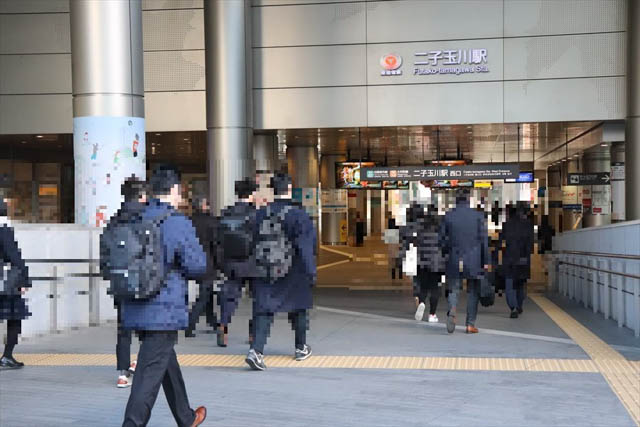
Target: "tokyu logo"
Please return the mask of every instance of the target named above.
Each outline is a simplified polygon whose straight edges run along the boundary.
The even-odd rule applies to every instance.
[[[394,54],[389,54],[381,57],[380,64],[383,69],[381,72],[381,76],[402,75],[402,70],[398,69],[402,66],[402,57],[398,55]]]

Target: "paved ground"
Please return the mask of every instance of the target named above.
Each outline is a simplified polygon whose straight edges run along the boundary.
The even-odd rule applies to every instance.
[[[449,336],[442,326],[412,321],[413,309],[411,296],[401,292],[370,293],[359,291],[321,290],[317,292],[309,337],[317,361],[329,360],[321,356],[394,356],[399,363],[395,369],[347,369],[326,367],[274,367],[285,365],[275,363],[265,372],[253,372],[240,365],[227,367],[185,366],[183,370],[192,406],[204,404],[210,409],[210,417],[205,425],[243,426],[261,425],[286,426],[455,426],[550,426],[630,426],[636,424],[598,369],[576,373],[559,369],[555,372],[493,371],[454,367],[439,369],[410,369],[402,364],[402,357],[439,358],[464,357],[492,361],[507,358],[590,362],[588,354],[534,302],[527,300],[524,316],[517,320],[508,319],[502,300],[489,309],[482,308],[478,320],[482,333],[471,337],[459,332]],[[34,363],[24,370],[0,372],[0,427],[11,427],[20,425],[49,426],[81,425],[115,426],[120,424],[129,391],[115,389],[116,370],[98,362],[94,366],[38,366]],[[16,350],[26,358],[48,353],[65,353],[61,360],[77,365],[81,354],[113,354],[115,342],[115,325],[84,329],[22,342]],[[224,350],[214,345],[214,335],[201,333],[194,339],[181,339],[176,351],[181,355],[210,354],[244,355],[247,351],[246,336],[249,306],[244,300],[231,326],[230,346]],[[292,354],[293,335],[285,316],[276,319],[266,351],[267,356]],[[161,391],[149,426],[175,425]],[[629,355],[637,355],[635,338],[615,333],[608,343],[625,346]],[[611,331],[609,323],[589,328],[605,339]],[[566,303],[577,319],[597,323],[586,314]],[[440,317],[444,319],[445,302],[441,301]]]

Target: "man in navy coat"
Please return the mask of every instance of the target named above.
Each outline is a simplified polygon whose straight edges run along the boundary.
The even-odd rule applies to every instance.
[[[197,279],[206,272],[207,259],[190,220],[175,209],[182,203],[180,188],[180,176],[177,170],[167,166],[159,166],[154,170],[150,182],[150,187],[153,197],[142,214],[145,219],[160,219],[166,217],[161,223],[165,262],[167,273],[164,286],[157,295],[149,300],[123,300],[121,318],[123,328],[138,331],[142,343],[139,350],[135,376],[125,414],[123,426],[146,426],[161,384],[173,415],[179,426],[196,426],[202,423],[206,416],[206,408],[200,407],[195,411],[190,408],[185,386],[174,348],[177,342],[178,330],[187,328],[189,319],[187,278]]]
[[[449,292],[448,297],[449,309],[447,321],[447,329],[449,333],[453,333],[455,329],[457,310],[458,295],[462,287],[462,280],[467,278],[467,290],[468,294],[466,328],[467,333],[478,333],[475,323],[480,292],[480,283],[489,267],[488,232],[486,221],[483,213],[471,208],[468,190],[463,189],[458,191],[456,198],[456,207],[446,214],[440,229],[440,240],[444,253],[448,255],[446,266],[446,275]]]
[[[311,354],[311,349],[306,343],[306,333],[309,321],[308,309],[313,308],[312,287],[316,278],[316,233],[312,220],[302,208],[294,205],[291,199],[291,180],[289,176],[277,173],[271,180],[270,186],[274,193],[274,201],[266,208],[261,208],[256,215],[257,228],[267,216],[269,208],[274,215],[289,207],[284,217],[283,228],[294,249],[292,264],[286,276],[272,283],[264,279],[253,280],[254,292],[253,315],[253,340],[246,362],[254,370],[266,370],[263,358],[263,353],[275,312],[289,312],[289,319],[295,332],[295,359],[299,361],[308,358]],[[255,239],[260,240],[258,231]]]

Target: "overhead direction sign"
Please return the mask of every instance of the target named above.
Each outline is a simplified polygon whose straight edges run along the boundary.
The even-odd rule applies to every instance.
[[[606,172],[602,172],[598,173],[570,173],[567,175],[568,179],[568,185],[610,185],[610,173]]]
[[[485,180],[519,178],[519,167],[517,163],[496,163],[494,164],[475,164],[449,167],[443,166],[409,166],[387,167],[366,167],[362,168],[361,180],[369,181],[412,181],[445,180]]]

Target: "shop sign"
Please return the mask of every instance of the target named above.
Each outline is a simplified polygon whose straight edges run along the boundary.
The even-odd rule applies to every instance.
[[[367,181],[423,181],[436,180],[440,181],[457,180],[479,180],[484,181],[488,180],[501,179],[518,178],[519,174],[519,167],[517,163],[497,163],[493,164],[476,164],[460,166],[409,166],[387,167],[367,167],[362,169],[362,173],[366,178]]]

